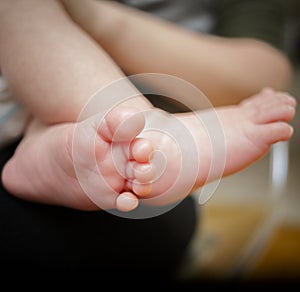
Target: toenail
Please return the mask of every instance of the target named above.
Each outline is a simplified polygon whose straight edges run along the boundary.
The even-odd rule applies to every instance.
[[[120,194],[116,201],[116,208],[120,211],[126,212],[134,210],[138,205],[139,202],[136,196],[129,192],[124,193]]]

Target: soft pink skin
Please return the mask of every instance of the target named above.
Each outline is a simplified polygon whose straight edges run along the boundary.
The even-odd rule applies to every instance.
[[[78,123],[68,123],[51,126],[44,126],[36,121],[32,122],[24,139],[18,147],[16,152],[4,168],[2,176],[4,186],[13,194],[23,199],[87,210],[116,208],[122,211],[130,211],[136,208],[140,199],[148,204],[163,205],[178,201],[188,194],[181,192],[185,187],[191,185],[191,191],[202,186],[208,181],[233,174],[250,165],[265,155],[273,144],[279,141],[285,141],[291,138],[293,130],[289,123],[295,116],[296,100],[287,94],[266,89],[238,105],[218,108],[199,112],[199,116],[208,116],[216,113],[222,126],[226,148],[225,156],[226,160],[222,173],[213,173],[208,177],[211,166],[212,157],[209,133],[200,125],[198,118],[192,113],[179,114],[172,116],[184,125],[192,136],[199,151],[199,160],[198,171],[195,177],[186,176],[177,187],[175,192],[168,192],[180,174],[181,160],[189,157],[190,153],[181,153],[175,142],[163,133],[169,129],[163,129],[144,131],[145,121],[144,117],[138,110],[127,107],[119,107],[108,113],[99,125],[101,119],[98,114]],[[155,158],[158,150],[165,159],[162,170]]]
[[[79,123],[71,123],[52,126],[44,126],[36,121],[32,122],[25,137],[18,147],[15,154],[4,167],[2,177],[5,187],[13,194],[21,198],[44,203],[61,205],[73,208],[88,210],[117,208],[122,211],[129,211],[137,207],[138,201],[136,196],[125,187],[127,181],[125,174],[126,167],[131,167],[133,163],[146,165],[152,151],[152,145],[148,141],[136,137],[144,128],[144,117],[137,110],[130,108],[117,108],[107,114],[103,120],[96,115]],[[117,153],[117,157],[112,157],[112,153]]]
[[[285,141],[290,139],[293,133],[293,129],[289,123],[294,118],[296,106],[296,100],[286,93],[280,92],[275,92],[270,89],[265,89],[256,95],[245,100],[236,106],[229,106],[206,110],[198,113],[200,117],[205,115],[206,117],[217,114],[223,129],[225,150],[225,163],[221,173],[218,171],[209,174],[211,167],[212,159],[211,144],[209,135],[199,121],[198,117],[191,113],[176,114],[176,117],[183,123],[193,136],[199,152],[199,170],[195,177],[187,176],[185,180],[185,184],[193,184],[194,179],[197,179],[192,189],[197,189],[206,183],[235,173],[247,167],[267,154],[273,144],[279,141]],[[166,139],[162,143],[161,134],[153,131],[141,135],[149,140],[165,155],[168,162],[164,173],[155,179],[151,186],[151,192],[143,197],[148,204],[165,204],[173,202],[182,198],[177,186],[175,192],[168,193],[180,171],[181,164],[179,159],[182,158],[196,159],[196,153],[180,153],[174,142],[172,143],[171,139]],[[160,196],[163,192],[166,195]]]

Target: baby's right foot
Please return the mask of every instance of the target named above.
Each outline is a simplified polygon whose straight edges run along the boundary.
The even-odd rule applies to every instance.
[[[223,107],[201,111],[196,113],[187,113],[172,115],[169,121],[173,134],[177,135],[177,142],[168,135],[169,129],[162,124],[159,129],[144,131],[141,136],[151,141],[155,148],[153,166],[156,170],[156,176],[152,183],[152,191],[146,196],[142,196],[145,202],[152,204],[163,204],[172,203],[184,198],[191,191],[200,187],[209,182],[235,173],[247,167],[265,155],[273,144],[279,141],[286,141],[292,136],[293,130],[289,123],[293,118],[295,114],[296,100],[287,94],[267,89],[244,101],[240,105]],[[139,182],[135,181],[131,185],[132,189],[139,195]],[[181,123],[187,131],[180,130],[177,123]],[[182,170],[183,163],[187,163],[188,167]],[[190,136],[194,137],[192,143],[187,141],[191,141]],[[178,147],[180,140],[183,148]],[[176,134],[178,128],[180,132]],[[155,152],[158,154],[156,159]]]

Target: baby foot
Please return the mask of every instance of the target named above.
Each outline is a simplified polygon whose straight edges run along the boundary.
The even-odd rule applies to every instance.
[[[238,105],[205,110],[195,113],[185,113],[173,115],[173,121],[182,123],[186,127],[188,135],[192,135],[197,150],[188,147],[181,151],[175,141],[167,136],[168,128],[159,131],[151,130],[143,132],[141,136],[151,141],[155,147],[154,158],[156,153],[163,153],[164,164],[164,170],[161,170],[160,159],[153,159],[152,163],[157,172],[152,184],[152,191],[147,195],[142,197],[144,202],[158,205],[172,203],[186,196],[188,189],[184,189],[184,185],[192,187],[191,191],[202,186],[206,183],[235,173],[247,167],[268,153],[273,143],[287,140],[292,136],[293,130],[289,123],[293,118],[295,114],[296,100],[289,95],[281,92],[275,92],[270,89],[266,89]],[[186,170],[181,172],[183,159],[190,159],[191,169],[194,165],[194,160],[198,160],[198,172]],[[214,136],[214,131],[210,132],[210,129],[214,129],[214,116],[218,118],[221,129],[218,139]],[[137,179],[131,188],[139,195],[138,188]],[[216,146],[211,144],[217,141],[221,142]],[[224,157],[219,154],[224,152]],[[172,188],[176,182],[176,188]],[[212,151],[213,146],[216,151]],[[181,175],[182,180],[178,180]]]
[[[145,182],[153,179],[153,174],[149,169],[149,161],[150,155],[153,150],[150,142],[136,136],[142,132],[145,123],[144,116],[135,109],[118,107],[104,116],[96,115],[81,122],[49,126],[45,126],[36,121],[32,123],[22,142],[21,142],[12,158],[5,165],[2,176],[4,186],[13,194],[21,198],[43,203],[61,205],[69,207],[88,210],[117,208],[122,211],[131,211],[138,205],[138,198],[128,189],[126,173],[130,173],[130,179],[135,180],[131,168],[133,164],[140,171],[137,175],[138,179]],[[151,185],[146,185],[140,190],[141,194],[146,194],[150,192]]]
[[[224,108],[217,112],[222,123],[225,137],[226,147],[226,162],[224,170],[224,176],[228,176],[241,170],[260,159],[268,153],[272,145],[277,142],[289,140],[293,134],[293,129],[289,122],[294,118],[296,109],[296,100],[288,94],[281,92],[276,92],[271,89],[264,89],[259,93],[245,100],[239,105],[235,107]]]

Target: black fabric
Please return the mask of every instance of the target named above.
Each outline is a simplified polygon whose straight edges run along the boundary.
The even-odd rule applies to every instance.
[[[15,280],[22,279],[79,279],[104,281],[120,279],[159,280],[171,280],[175,279],[188,245],[193,235],[197,220],[194,203],[191,198],[187,198],[173,209],[163,215],[147,219],[128,219],[115,216],[105,211],[93,212],[86,212],[66,208],[33,203],[21,200],[6,192],[1,183],[0,190],[0,257],[1,279],[7,279],[11,278]],[[17,143],[8,147],[0,152],[0,170],[13,153]]]

